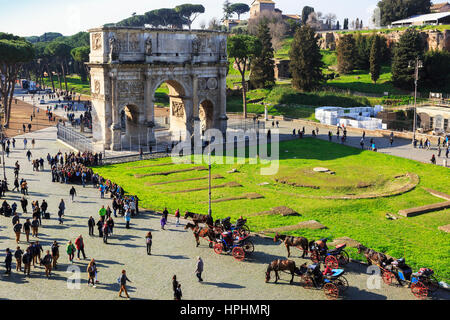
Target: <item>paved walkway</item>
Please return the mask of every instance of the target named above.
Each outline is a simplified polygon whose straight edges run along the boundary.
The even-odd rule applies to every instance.
[[[33,172],[31,166],[26,159],[21,139],[17,136],[18,142],[10,157],[6,159],[7,176],[9,181],[13,181],[13,167],[16,160],[21,164],[21,176],[29,181],[29,201],[47,199],[52,220],[43,220],[39,238],[45,250],[49,249],[52,242],[56,240],[61,244],[58,270],[53,273],[50,279],[45,278],[44,269],[40,267],[32,268],[31,276],[27,277],[14,271],[15,262],[11,276],[5,276],[1,269],[0,282],[0,298],[11,299],[118,299],[117,294],[118,289],[117,279],[122,269],[126,269],[129,278],[133,281],[129,288],[129,294],[134,299],[172,299],[171,277],[176,274],[182,286],[184,299],[204,300],[223,299],[239,300],[244,299],[325,299],[323,291],[307,290],[299,286],[299,279],[295,278],[295,285],[288,285],[289,275],[282,274],[283,281],[276,284],[264,284],[264,275],[268,262],[278,258],[284,258],[286,254],[284,246],[275,243],[270,239],[254,237],[255,251],[251,259],[241,262],[236,261],[229,255],[216,255],[207,245],[205,241],[197,248],[191,231],[184,231],[183,227],[176,227],[171,219],[165,231],[160,230],[159,216],[149,213],[143,213],[139,218],[133,219],[130,230],[125,229],[123,219],[116,218],[115,234],[105,245],[101,238],[88,236],[87,220],[91,214],[97,221],[97,212],[102,204],[110,205],[109,199],[100,199],[98,192],[91,187],[76,186],[78,195],[74,204],[68,199],[70,185],[52,183],[48,165],[44,172]],[[346,276],[350,285],[345,299],[416,299],[408,289],[381,285],[380,289],[367,289],[368,276],[365,272],[365,267],[351,263],[346,270]],[[84,236],[87,260],[75,260],[74,266],[81,268],[81,289],[68,289],[67,279],[76,275],[66,271],[70,265],[65,249],[68,240],[73,240],[80,234]],[[26,135],[29,140],[34,137],[36,141],[36,149],[32,150],[33,157],[44,156],[48,153],[55,154],[59,149],[63,152],[68,151],[67,147],[56,142],[56,128],[50,128]],[[11,219],[0,216],[0,264],[4,261],[4,251],[7,247],[15,249]],[[98,264],[100,284],[96,288],[88,287],[86,268],[89,258],[95,258]],[[203,278],[206,282],[198,283],[194,274],[196,259],[199,255],[203,257],[205,265]],[[63,226],[59,225],[56,218],[57,206],[61,198],[65,200],[67,208]],[[153,255],[147,257],[144,236],[150,229],[153,233]],[[19,193],[8,192],[6,198],[8,202],[17,201],[21,198]],[[450,299],[450,293],[440,290],[435,299]],[[298,258],[297,253],[292,258],[299,264],[310,261]],[[23,215],[19,205],[21,217],[30,217],[30,213]],[[25,248],[24,235],[20,247]]]

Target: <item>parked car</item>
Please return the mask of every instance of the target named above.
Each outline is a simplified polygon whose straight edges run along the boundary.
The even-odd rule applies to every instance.
[[[45,104],[45,101],[44,100],[40,100],[40,104]]]

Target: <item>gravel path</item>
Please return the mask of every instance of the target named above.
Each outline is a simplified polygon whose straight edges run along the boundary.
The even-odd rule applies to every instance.
[[[207,242],[202,240],[201,246],[197,248],[191,231],[185,231],[182,226],[176,227],[171,217],[165,231],[160,230],[159,216],[147,212],[132,221],[131,229],[125,229],[123,219],[116,218],[115,234],[105,245],[101,238],[88,236],[87,220],[91,214],[97,221],[97,212],[101,205],[110,205],[109,199],[100,199],[99,193],[90,186],[84,189],[80,186],[75,186],[78,194],[75,202],[71,203],[68,196],[71,185],[51,183],[51,176],[46,163],[45,172],[33,172],[31,166],[26,159],[21,137],[15,137],[18,141],[6,163],[8,181],[13,182],[13,166],[17,159],[21,165],[21,174],[29,183],[29,201],[47,199],[51,220],[43,220],[39,239],[46,251],[55,239],[61,244],[59,266],[49,279],[45,278],[44,269],[40,267],[32,268],[30,278],[16,272],[14,262],[12,275],[6,277],[1,270],[0,298],[13,299],[118,299],[117,294],[118,289],[117,279],[122,269],[126,269],[130,280],[129,293],[133,299],[172,299],[171,277],[176,274],[182,286],[184,299],[205,300],[230,299],[234,300],[245,299],[325,299],[323,292],[318,290],[306,290],[299,285],[299,278],[295,278],[295,285],[288,285],[289,275],[283,274],[278,284],[264,284],[264,273],[268,262],[278,258],[284,258],[286,254],[285,248],[269,239],[254,237],[255,252],[249,261],[239,262],[226,255],[217,255],[207,246]],[[416,299],[408,289],[381,285],[380,289],[367,289],[367,276],[364,266],[351,263],[345,271],[350,287],[345,295],[346,299]],[[77,276],[66,271],[70,265],[64,248],[69,239],[73,241],[80,234],[84,237],[87,260],[74,260],[73,266],[81,268],[81,280],[80,289],[68,289],[67,278]],[[26,135],[30,141],[33,136],[36,140],[36,149],[32,150],[33,157],[46,156],[48,152],[53,155],[59,150],[64,152],[69,149],[56,141],[56,128],[50,128]],[[11,219],[0,216],[0,261],[3,267],[5,248],[15,248]],[[95,258],[98,264],[100,282],[96,288],[88,287],[86,268],[89,258]],[[204,261],[204,283],[198,283],[194,274],[196,259],[200,255]],[[63,197],[67,206],[64,225],[59,225],[56,219],[57,205]],[[153,255],[147,257],[144,236],[150,229],[153,234]],[[19,193],[8,192],[6,198],[8,202],[17,201],[21,198]],[[449,292],[440,290],[434,299],[450,299]],[[302,260],[296,251],[291,259],[300,264],[310,260]],[[20,247],[25,248],[24,235]],[[18,202],[21,218],[23,216]]]

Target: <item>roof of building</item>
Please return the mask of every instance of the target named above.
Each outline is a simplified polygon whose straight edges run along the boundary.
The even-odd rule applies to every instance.
[[[431,8],[429,9],[434,10],[440,9],[446,6],[446,5],[450,5],[448,2],[446,2],[442,3],[432,4]]]
[[[261,3],[275,4],[275,2],[270,0],[254,0],[252,4],[252,5],[258,2]]]
[[[409,18],[392,22],[392,25],[397,24],[402,24],[418,22],[433,21],[439,20],[448,16],[450,16],[450,12],[439,12],[441,13],[436,13],[428,14],[413,16]]]
[[[285,17],[297,20],[299,20],[302,18],[298,15],[294,14],[284,14],[286,15],[282,15]]]

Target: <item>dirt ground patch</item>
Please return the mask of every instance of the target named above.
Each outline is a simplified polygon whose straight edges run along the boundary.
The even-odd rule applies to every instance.
[[[275,181],[279,183],[296,187],[300,187],[316,189],[320,189],[320,187],[312,185],[301,184],[294,182],[289,181],[288,178],[276,178]]]
[[[449,225],[439,226],[438,229],[445,232],[450,233],[450,223]]]
[[[195,171],[202,171],[209,170],[205,167],[201,166],[197,167],[185,169],[175,170],[172,171],[160,172],[145,174],[135,174],[134,177],[137,178],[141,178],[149,176],[155,176],[162,175],[166,176],[172,174],[184,172]]]
[[[249,215],[251,216],[270,215],[275,215],[277,214],[283,216],[297,216],[301,215],[294,210],[290,208],[283,206],[279,206],[281,207],[277,207],[270,209],[272,210],[264,211],[260,212]]]
[[[11,111],[11,116],[9,126],[5,131],[7,137],[12,137],[23,134],[23,125],[24,123],[27,127],[30,122],[32,124],[31,131],[32,132],[50,127],[51,127],[56,125],[60,118],[55,116],[55,121],[49,121],[46,115],[45,110],[40,109],[37,107],[35,108],[31,105],[19,99],[12,100]],[[30,118],[34,111],[35,116],[32,121]],[[26,133],[28,133],[28,126],[26,129]],[[14,102],[17,101],[17,104]]]
[[[219,199],[213,200],[210,202],[215,203],[230,201],[248,199],[252,200],[257,199],[261,199],[265,197],[261,195],[256,193],[250,193],[240,196],[236,197]]]
[[[341,237],[334,239],[331,243],[330,241],[330,246],[336,247],[336,246],[341,244],[345,244],[349,247],[356,247],[361,243],[349,237]]]
[[[210,188],[207,186],[205,187],[196,188],[192,189],[182,190],[170,192],[167,192],[171,194],[182,193],[186,193],[198,191],[208,190]],[[227,183],[214,186],[211,186],[211,189],[223,188],[230,187],[241,187],[243,186],[238,183],[234,182],[229,182]]]
[[[176,180],[167,181],[156,183],[145,183],[146,186],[152,186],[168,184],[175,183],[179,183],[184,182],[201,180],[205,180],[209,178],[207,175],[206,177],[192,178]],[[211,179],[223,179],[224,177],[220,175],[212,175]]]

